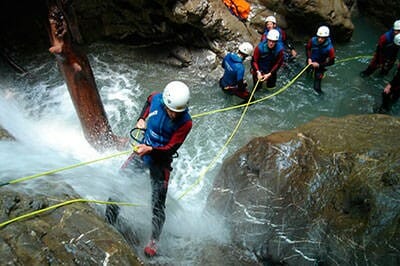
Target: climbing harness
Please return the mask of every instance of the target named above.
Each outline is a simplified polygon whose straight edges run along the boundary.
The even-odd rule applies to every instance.
[[[135,127],[136,128],[133,128],[130,132],[130,136],[132,139],[134,141],[139,144],[143,143],[143,139],[139,139],[138,140],[140,133],[143,133],[144,135],[145,129],[143,129]]]

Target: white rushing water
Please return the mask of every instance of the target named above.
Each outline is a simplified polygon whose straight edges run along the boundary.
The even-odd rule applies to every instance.
[[[207,241],[229,242],[229,233],[220,219],[204,212],[205,203],[215,177],[223,160],[254,137],[267,135],[274,132],[293,128],[319,116],[343,116],[349,114],[360,114],[371,113],[374,104],[380,100],[381,89],[394,73],[383,79],[377,75],[364,80],[357,74],[367,66],[368,58],[339,62],[359,55],[371,55],[378,37],[382,30],[360,21],[351,43],[336,46],[338,64],[330,67],[322,84],[324,95],[318,96],[313,92],[311,79],[304,75],[284,92],[249,108],[234,138],[224,147],[225,143],[239,121],[243,108],[202,116],[194,119],[193,130],[179,152],[180,156],[174,161],[167,205],[167,218],[160,244],[161,255],[157,260],[189,265],[192,258],[197,256],[198,245],[206,245]],[[0,141],[0,181],[4,182],[38,173],[100,158],[118,152],[113,150],[104,155],[96,151],[86,142],[70,98],[53,58],[44,53],[23,59],[32,76],[21,76],[14,73],[4,65],[0,65],[2,69],[0,76],[0,125],[16,137],[17,141]],[[149,60],[143,51],[120,45],[95,44],[91,46],[89,57],[110,124],[117,135],[128,136],[148,94],[154,90],[161,90],[169,81],[177,79],[186,82],[191,89],[191,111],[193,115],[238,104],[242,100],[222,94],[217,82],[222,72],[220,68],[206,75],[195,66],[179,69]],[[149,237],[150,217],[148,205],[150,198],[149,180],[146,174],[140,174],[129,178],[119,175],[118,170],[126,155],[60,172],[56,175],[39,177],[50,182],[68,182],[82,198],[105,200],[117,194],[120,200],[142,205],[141,207],[123,207],[122,212],[123,219],[137,230],[141,250]],[[299,54],[298,65],[281,71],[278,81],[278,88],[289,82],[302,67],[304,56],[303,43],[297,46]],[[267,90],[255,93],[258,99],[270,95]],[[393,110],[394,115],[400,115],[400,108],[397,104]],[[98,206],[100,214],[105,206]],[[248,75],[250,87],[252,83]]]

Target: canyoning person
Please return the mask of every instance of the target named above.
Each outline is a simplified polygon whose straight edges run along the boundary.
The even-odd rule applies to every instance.
[[[239,45],[237,53],[228,53],[224,58],[222,62],[222,66],[224,70],[224,73],[222,77],[219,81],[220,88],[226,93],[235,95],[247,101],[249,100],[250,94],[247,88],[247,83],[244,77],[245,73],[245,67],[243,61],[249,56],[253,55],[253,45],[248,42],[244,42]]]
[[[382,94],[382,103],[379,109],[378,108],[378,113],[386,113],[390,112],[391,109],[393,104],[395,104],[398,100],[400,96],[400,62],[399,64],[396,73],[391,81],[385,86],[383,91]],[[400,35],[398,35],[397,40],[400,45]]]
[[[333,65],[335,61],[335,51],[332,42],[330,38],[330,29],[326,26],[320,26],[317,31],[316,35],[311,38],[306,45],[307,64],[311,65],[311,70],[313,70],[314,76],[314,90],[321,95],[322,91],[321,86],[321,82],[327,67]]]
[[[277,73],[279,69],[283,63],[284,53],[284,49],[282,43],[278,41],[279,39],[279,32],[275,29],[271,29],[268,33],[267,40],[260,42],[256,47],[253,54],[252,61],[252,67],[251,72],[252,72],[254,87],[259,82],[256,89],[261,88],[263,82],[267,82],[267,88],[274,88],[276,85],[277,77]]]
[[[173,158],[177,155],[177,151],[185,140],[192,127],[192,120],[188,110],[188,104],[190,96],[190,91],[186,84],[180,81],[172,81],[166,85],[162,93],[156,92],[149,95],[136,124],[136,128],[145,130],[142,143],[135,146],[134,152],[124,163],[121,168],[121,171],[132,175],[135,171],[143,169],[136,169],[141,165],[149,169],[152,192],[151,202],[152,214],[152,231],[150,240],[144,249],[145,256],[155,256],[157,252],[157,241],[159,240],[165,220],[165,204],[170,175]],[[113,219],[114,223],[118,213],[113,205],[107,205],[106,215],[107,219]]]
[[[268,32],[272,29],[274,29],[278,30],[279,34],[279,41],[283,44],[285,51],[284,61],[292,61],[297,55],[297,53],[293,44],[288,40],[286,32],[281,28],[277,26],[277,22],[276,17],[271,15],[266,18],[265,22],[265,26],[263,34],[261,36],[261,40],[259,41],[266,41],[267,39]]]
[[[391,70],[396,60],[399,49],[399,45],[394,42],[395,37],[400,33],[400,20],[396,20],[393,25],[391,29],[383,34],[379,37],[373,57],[370,62],[368,66],[365,70],[360,73],[361,76],[365,77],[369,76],[374,73],[376,69],[380,68],[380,74],[384,76]]]

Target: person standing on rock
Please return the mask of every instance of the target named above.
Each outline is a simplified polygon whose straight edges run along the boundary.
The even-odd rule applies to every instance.
[[[274,29],[278,30],[279,34],[279,40],[283,45],[285,49],[285,52],[284,61],[292,61],[297,55],[297,53],[293,45],[288,39],[285,31],[281,28],[277,26],[277,21],[275,16],[268,16],[265,21],[265,28],[260,41],[266,41],[267,39],[268,32],[272,29]]]
[[[165,204],[170,175],[172,169],[171,164],[178,150],[185,140],[192,127],[192,119],[188,110],[188,104],[190,96],[190,91],[186,84],[180,81],[172,81],[166,85],[162,93],[156,92],[149,95],[136,124],[136,128],[144,130],[144,137],[142,143],[137,145],[132,154],[121,167],[121,171],[132,174],[132,171],[143,170],[137,166],[144,166],[149,169],[152,189],[152,231],[151,238],[144,250],[145,255],[150,256],[156,255],[157,251],[157,242],[160,237],[165,220]],[[115,223],[119,210],[118,205],[107,205],[106,214],[106,218],[111,224]]]
[[[253,82],[255,87],[257,84],[257,89],[261,87],[263,82],[267,82],[267,88],[274,88],[276,85],[277,77],[277,73],[283,63],[284,59],[284,49],[283,45],[279,40],[279,32],[275,29],[271,29],[268,33],[267,40],[263,41],[258,44],[254,50],[252,61],[252,68]]]
[[[253,45],[248,42],[244,42],[239,45],[238,49],[238,53],[228,53],[224,58],[222,62],[222,66],[224,70],[224,73],[222,77],[219,81],[220,88],[226,93],[235,95],[247,101],[249,100],[250,94],[247,88],[247,83],[244,78],[245,72],[245,67],[243,61],[249,56],[253,55]]]
[[[392,28],[388,31],[381,35],[376,46],[376,49],[372,59],[366,69],[359,74],[363,77],[371,76],[376,69],[380,68],[380,74],[384,76],[388,74],[388,73],[392,68],[396,60],[397,56],[400,46],[394,42],[395,37],[400,33],[400,20],[396,20],[394,23]]]
[[[330,29],[326,26],[320,26],[317,31],[316,36],[312,37],[306,45],[307,64],[311,66],[313,71],[314,77],[314,89],[318,94],[322,94],[321,82],[327,67],[333,65],[335,61],[335,51],[332,42],[330,38]]]

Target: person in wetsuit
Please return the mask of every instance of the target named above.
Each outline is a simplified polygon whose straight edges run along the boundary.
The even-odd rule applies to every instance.
[[[277,21],[275,17],[271,15],[266,18],[264,31],[261,37],[260,41],[266,41],[267,39],[268,32],[272,29],[274,29],[278,30],[279,34],[279,40],[283,45],[284,49],[284,60],[285,62],[289,62],[293,61],[296,57],[297,53],[293,44],[288,40],[286,32],[280,27],[277,26]]]
[[[257,89],[261,88],[262,82],[267,82],[267,88],[274,88],[276,85],[277,77],[277,73],[283,63],[284,57],[284,49],[282,44],[279,40],[279,32],[275,29],[271,29],[268,33],[267,40],[259,43],[254,50],[252,61],[252,71],[254,87],[258,81]]]
[[[371,76],[369,75],[373,74],[379,67],[380,69],[380,74],[384,76],[388,74],[388,73],[392,68],[396,60],[399,49],[399,45],[394,42],[395,37],[400,33],[400,20],[394,21],[394,23],[392,28],[388,31],[381,35],[376,46],[375,52],[371,61],[366,69],[359,74],[363,77]]]
[[[162,93],[154,92],[149,95],[136,124],[136,128],[145,130],[142,144],[136,145],[134,151],[121,167],[121,171],[130,174],[134,174],[140,166],[144,166],[149,169],[152,191],[152,198],[151,202],[152,210],[152,232],[150,240],[144,250],[145,255],[150,256],[156,255],[157,251],[157,242],[160,237],[165,220],[165,205],[172,163],[177,151],[184,142],[192,127],[192,119],[188,110],[188,104],[190,96],[190,91],[186,84],[180,81],[172,81],[166,85]],[[106,216],[110,223],[115,222],[118,211],[115,206],[107,205]]]
[[[321,86],[321,82],[327,67],[333,65],[335,61],[335,51],[332,42],[330,38],[330,29],[326,26],[320,26],[317,31],[316,35],[310,39],[306,45],[307,64],[311,65],[312,69],[314,73],[314,90],[321,95],[322,91]]]
[[[253,45],[247,42],[241,43],[238,48],[238,53],[228,53],[224,58],[222,62],[222,66],[224,69],[224,73],[222,77],[219,81],[220,88],[226,93],[235,95],[247,101],[249,100],[250,94],[247,88],[247,83],[244,78],[245,72],[245,68],[243,62],[245,58],[252,55],[253,51]]]

